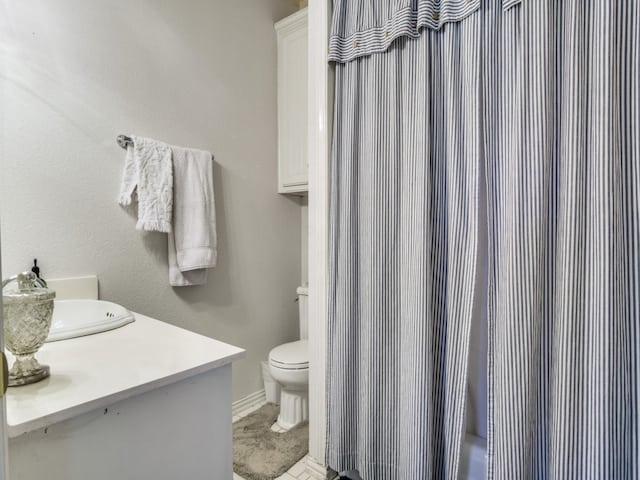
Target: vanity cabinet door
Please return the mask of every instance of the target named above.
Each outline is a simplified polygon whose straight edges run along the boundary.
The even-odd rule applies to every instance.
[[[278,42],[277,79],[278,133],[278,193],[302,193],[308,190],[307,127],[307,95],[308,43],[307,10],[306,8],[282,20],[275,25]]]

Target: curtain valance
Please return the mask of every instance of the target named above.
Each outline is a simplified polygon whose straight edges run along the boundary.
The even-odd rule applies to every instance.
[[[334,0],[333,6],[332,32],[330,37],[329,60],[342,63],[348,62],[356,58],[385,51],[396,38],[403,36],[417,38],[422,28],[440,29],[447,23],[457,22],[477,11],[481,5],[481,0]],[[505,10],[521,2],[523,0],[501,0]]]

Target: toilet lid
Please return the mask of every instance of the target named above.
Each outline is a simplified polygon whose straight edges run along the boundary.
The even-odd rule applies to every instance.
[[[301,369],[308,368],[308,340],[300,340],[281,345],[272,349],[269,355],[269,359],[270,363],[277,367],[287,369]]]

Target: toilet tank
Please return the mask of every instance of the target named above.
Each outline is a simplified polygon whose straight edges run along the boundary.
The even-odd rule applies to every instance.
[[[308,339],[308,286],[302,286],[297,288],[299,315],[300,339]]]

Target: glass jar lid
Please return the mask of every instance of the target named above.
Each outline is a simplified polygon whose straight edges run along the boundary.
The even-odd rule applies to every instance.
[[[55,291],[42,286],[41,282],[33,272],[24,272],[19,274],[8,283],[7,287],[12,283],[17,283],[18,288],[6,289],[3,293],[3,303],[8,305],[18,303],[33,303],[51,300],[55,298]]]

